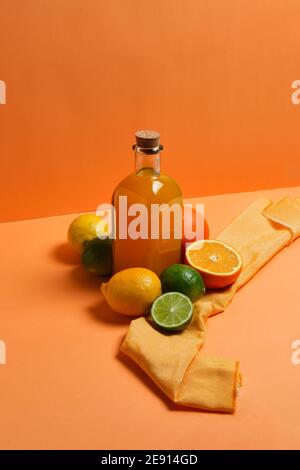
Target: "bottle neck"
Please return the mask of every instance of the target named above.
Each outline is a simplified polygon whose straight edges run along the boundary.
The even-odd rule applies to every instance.
[[[152,170],[156,175],[160,175],[160,151],[162,150],[162,146],[152,149],[143,149],[134,145],[135,157],[135,168],[136,174],[142,170]]]

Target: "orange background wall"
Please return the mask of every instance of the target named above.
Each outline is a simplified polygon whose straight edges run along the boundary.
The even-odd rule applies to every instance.
[[[141,128],[160,129],[166,150],[163,156],[163,169],[180,182],[187,197],[300,184],[299,139],[300,107],[291,103],[291,82],[300,78],[300,2],[296,0],[49,0],[0,0],[0,79],[6,81],[8,104],[0,106],[0,220],[36,217],[93,209],[101,202],[109,201],[113,188],[122,177],[132,170],[133,160],[131,150],[134,131]]]

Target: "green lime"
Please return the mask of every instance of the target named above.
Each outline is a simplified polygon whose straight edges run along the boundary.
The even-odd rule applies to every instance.
[[[205,286],[202,277],[197,270],[191,267],[184,264],[173,264],[167,268],[163,271],[160,277],[162,285],[162,289],[163,293],[168,292],[179,292],[187,296],[193,303],[201,296],[205,293]]]
[[[193,305],[190,299],[186,296],[177,292],[168,292],[157,298],[152,305],[151,312],[151,318],[155,325],[166,331],[182,331],[190,322],[193,315]]]
[[[96,274],[100,276],[107,276],[111,275],[112,271],[112,240],[108,238],[103,240],[95,238],[85,243],[84,249],[81,260],[83,265],[85,269],[92,273]]]

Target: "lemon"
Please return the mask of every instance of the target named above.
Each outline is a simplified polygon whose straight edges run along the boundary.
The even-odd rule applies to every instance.
[[[94,214],[82,214],[73,220],[69,227],[68,232],[68,241],[71,247],[78,252],[82,254],[85,242],[89,241],[97,237],[97,226],[101,219],[100,217]]]
[[[161,295],[161,284],[160,280],[156,274],[148,269],[135,267],[137,268],[128,268],[117,273],[106,283],[102,283],[101,290],[108,304],[112,310],[118,313],[129,316],[141,316],[150,312],[151,306],[155,299]]]

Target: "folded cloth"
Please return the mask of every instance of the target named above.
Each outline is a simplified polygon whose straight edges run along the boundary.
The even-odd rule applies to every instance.
[[[237,392],[241,384],[241,376],[238,361],[205,356],[198,352],[205,341],[206,320],[211,316],[224,311],[238,289],[251,279],[261,267],[269,261],[274,255],[300,235],[300,198],[291,199],[287,198],[275,203],[265,198],[258,198],[218,235],[217,239],[226,242],[239,251],[243,260],[243,269],[237,281],[229,287],[221,290],[210,291],[195,303],[193,320],[185,330],[177,334],[170,335],[159,332],[152,327],[144,316],[132,321],[126,336],[121,346],[121,350],[135,361],[173,402],[183,405],[209,411],[234,412]]]

